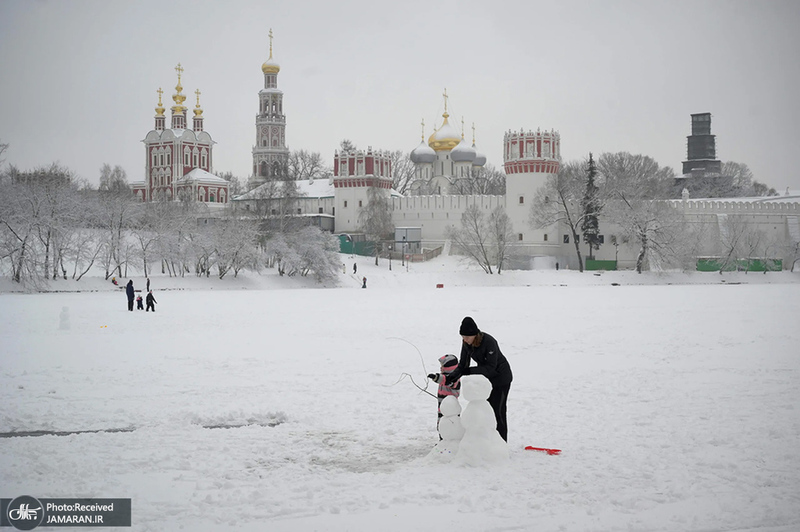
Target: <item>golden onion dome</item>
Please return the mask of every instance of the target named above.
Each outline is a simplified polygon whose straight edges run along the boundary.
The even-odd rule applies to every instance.
[[[428,144],[434,151],[449,151],[456,147],[462,140],[461,136],[453,126],[448,123],[449,114],[445,111],[442,116],[444,117],[444,121],[441,127],[435,131],[428,139]]]
[[[271,55],[269,60],[262,64],[262,72],[266,74],[276,74],[280,71],[280,67],[277,63],[273,61]]]
[[[270,54],[268,60],[262,64],[262,72],[265,74],[276,74],[280,71],[280,67],[273,59],[272,43],[273,37],[272,30],[271,28],[269,32],[270,46]]]
[[[162,97],[163,91],[160,87],[157,91],[159,98],[157,107],[155,109],[157,118],[158,117],[163,117],[165,112],[165,108],[163,106],[162,101]]]

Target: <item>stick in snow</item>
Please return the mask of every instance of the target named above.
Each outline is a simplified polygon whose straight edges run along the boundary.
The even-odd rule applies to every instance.
[[[559,449],[542,448],[530,446],[526,446],[524,450],[531,450],[536,451],[545,452],[549,455],[557,455],[561,454],[561,450]]]

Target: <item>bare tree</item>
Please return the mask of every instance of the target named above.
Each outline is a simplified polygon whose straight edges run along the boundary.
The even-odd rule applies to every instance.
[[[493,254],[494,262],[497,268],[497,273],[500,274],[510,258],[514,236],[513,228],[509,217],[503,207],[498,206],[491,212],[488,220],[493,250]]]
[[[466,254],[476,262],[488,274],[493,274],[491,242],[491,231],[486,222],[484,214],[479,205],[471,204],[462,215],[460,227],[449,226],[446,231],[447,238],[451,240]]]
[[[105,279],[110,278],[115,272],[122,277],[123,272],[122,268],[125,262],[125,257],[128,253],[127,245],[125,238],[133,220],[137,204],[129,191],[122,190],[118,191],[109,190],[99,192],[99,205],[96,222],[102,232],[103,251],[101,253],[101,262],[105,269]]]
[[[288,179],[293,180],[304,180],[320,178],[330,174],[332,171],[325,163],[320,153],[316,152],[309,152],[305,150],[298,150],[290,153],[288,161]]]
[[[567,227],[572,236],[580,272],[584,270],[583,259],[580,248],[579,232],[586,213],[581,206],[581,199],[585,191],[584,179],[585,173],[585,164],[579,160],[560,165],[559,173],[548,176],[545,186],[538,189],[533,199],[529,214],[529,224],[534,228],[540,229],[562,224]]]
[[[405,195],[410,191],[410,187],[415,178],[415,166],[410,158],[410,154],[399,150],[389,152],[393,181],[392,188],[401,194]]]
[[[375,264],[378,265],[378,260],[380,252],[380,244],[382,240],[390,238],[394,229],[388,196],[388,191],[377,186],[372,186],[367,189],[367,205],[361,208],[358,215],[358,222],[360,230],[365,233],[368,241],[372,242],[375,255]]]
[[[455,179],[452,189],[454,194],[461,195],[504,195],[506,190],[505,179],[505,173],[498,170],[491,164],[486,164],[484,167],[472,167],[469,177]]]

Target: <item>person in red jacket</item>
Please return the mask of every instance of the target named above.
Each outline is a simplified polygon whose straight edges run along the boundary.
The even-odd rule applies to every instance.
[[[461,352],[458,367],[447,376],[447,383],[455,383],[462,375],[479,374],[483,375],[492,383],[492,390],[488,400],[495,414],[498,434],[507,442],[507,427],[506,404],[513,376],[510,365],[500,349],[496,339],[487,333],[480,331],[472,317],[465,317],[462,321],[459,332],[462,338]],[[475,362],[476,366],[470,367],[471,360]]]

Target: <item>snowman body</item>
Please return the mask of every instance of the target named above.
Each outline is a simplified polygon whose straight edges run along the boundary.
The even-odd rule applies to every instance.
[[[459,444],[455,462],[472,466],[476,466],[507,461],[509,456],[507,444],[496,430],[496,418],[492,408],[487,401],[492,389],[491,383],[484,375],[465,375],[461,379],[461,396],[468,402],[461,415],[461,423],[465,432]]]
[[[62,330],[70,330],[70,322],[69,311],[68,307],[64,306],[60,314],[60,318],[59,329]]]
[[[445,462],[453,461],[458,451],[460,442],[464,434],[464,430],[459,415],[461,412],[461,407],[456,396],[449,396],[444,398],[440,406],[442,416],[439,420],[438,425],[438,429],[441,439],[428,456],[438,461]]]

